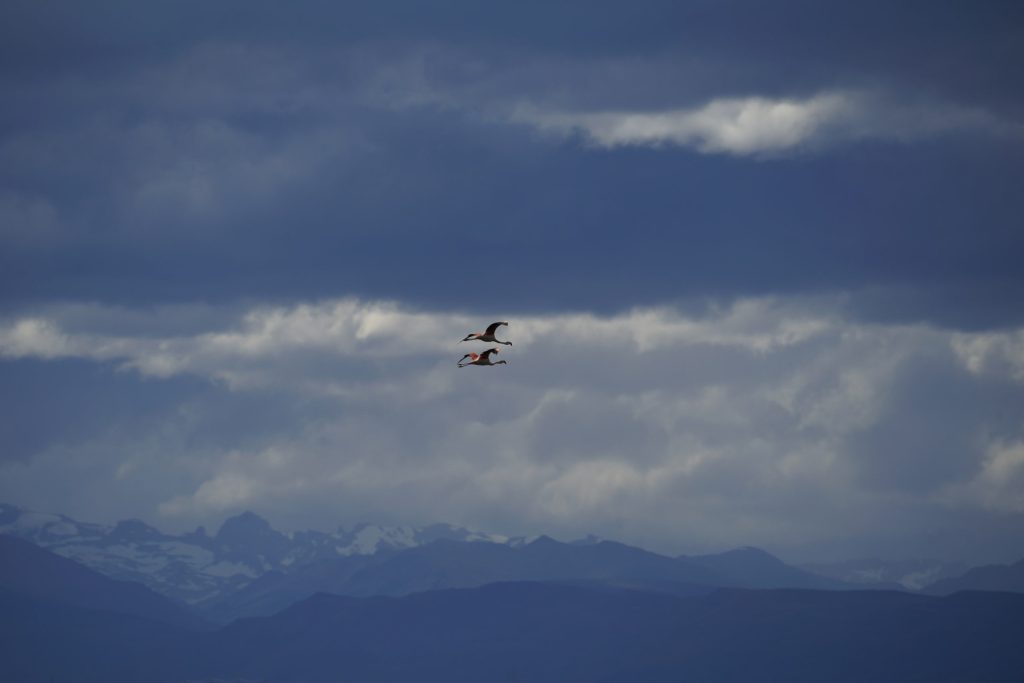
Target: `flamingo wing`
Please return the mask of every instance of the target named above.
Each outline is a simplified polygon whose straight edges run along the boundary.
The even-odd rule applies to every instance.
[[[486,334],[492,336],[496,333],[497,329],[501,326],[506,326],[509,324],[506,322],[495,322],[488,326],[486,330]]]

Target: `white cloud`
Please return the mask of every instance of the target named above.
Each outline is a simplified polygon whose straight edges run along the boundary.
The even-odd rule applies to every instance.
[[[222,458],[217,473],[203,481],[192,494],[176,496],[159,504],[158,509],[161,514],[168,517],[187,515],[217,513],[253,505],[268,499],[287,498],[300,493],[308,485],[302,474],[291,467],[301,461],[293,451],[277,446],[270,446],[256,453],[247,453],[240,451],[231,451]]]
[[[503,533],[550,533],[567,536],[592,532],[674,552],[750,543],[783,546],[829,540],[839,532],[855,539],[883,528],[918,534],[925,522],[897,520],[908,506],[1015,511],[1021,424],[992,421],[1007,393],[985,394],[993,375],[967,370],[977,350],[960,335],[922,326],[869,325],[842,318],[834,301],[746,299],[695,316],[669,308],[641,309],[605,317],[578,313],[509,316],[507,367],[456,369],[454,361],[472,345],[457,340],[490,321],[456,312],[411,310],[396,303],[343,299],[288,306],[260,306],[243,313],[172,312],[191,326],[170,334],[158,310],[144,315],[93,307],[57,307],[0,323],[0,355],[8,359],[79,358],[107,362],[148,380],[184,375],[216,380],[207,403],[184,402],[144,431],[102,429],[88,440],[54,445],[23,463],[4,465],[0,498],[33,494],[47,501],[103,498],[110,506],[147,504],[170,523],[210,523],[211,517],[250,507],[295,527],[367,519],[384,522],[449,521]],[[934,467],[927,486],[902,486],[930,455],[903,453],[904,440],[888,451],[886,438],[904,422],[916,429],[931,423],[976,450],[963,454],[976,468]],[[257,394],[286,417],[266,428],[243,418],[228,428],[207,412],[210,405],[230,405]],[[936,388],[970,393],[970,415],[949,415]],[[865,456],[855,440],[884,423],[885,427],[870,443],[883,451]],[[944,384],[915,387],[932,370],[945,373]],[[54,472],[75,472],[74,485],[55,487]],[[1024,393],[1022,378],[998,374],[998,382],[1009,380]],[[147,516],[135,506],[122,515]]]
[[[458,338],[487,324],[458,313],[429,313],[404,310],[393,303],[343,299],[287,307],[258,307],[247,313],[235,328],[184,336],[121,335],[90,331],[78,321],[78,332],[64,331],[58,318],[26,317],[0,323],[0,356],[11,358],[84,358],[115,361],[146,376],[163,377],[186,373],[206,376],[240,386],[285,379],[272,373],[289,354],[316,353],[355,359],[375,367],[397,362],[406,355],[439,359],[471,348],[451,345]],[[801,343],[829,331],[835,323],[827,317],[799,311],[766,299],[742,301],[704,318],[687,317],[667,308],[638,309],[615,317],[602,317],[589,314],[544,315],[520,318],[498,334],[515,335],[515,349],[555,345],[622,349],[640,354],[689,345],[729,346],[760,354]],[[107,311],[95,310],[97,318],[111,317]]]
[[[47,359],[83,354],[83,350],[74,348],[66,335],[62,334],[56,325],[51,321],[32,318],[22,318],[0,329],[0,354],[8,358],[16,358],[31,357]]]
[[[999,376],[1010,376],[1019,381],[1024,380],[1024,331],[963,333],[953,336],[950,344],[967,369],[974,374],[993,374]]]
[[[865,92],[838,90],[822,92],[805,98],[769,98],[760,96],[716,98],[696,107],[658,111],[608,111],[568,112],[521,105],[512,113],[511,120],[530,124],[541,130],[564,135],[579,132],[598,147],[644,146],[649,147],[674,146],[690,147],[705,153],[723,153],[735,155],[769,155],[866,139],[908,140],[965,129],[1022,136],[1022,127],[1005,124],[982,110],[946,104],[905,104]]]
[[[962,504],[966,501],[1000,513],[1024,513],[1024,441],[1005,442],[997,441],[989,446],[979,472],[971,481],[949,487],[940,497],[952,504]]]

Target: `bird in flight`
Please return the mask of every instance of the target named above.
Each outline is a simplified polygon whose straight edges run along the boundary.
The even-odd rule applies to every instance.
[[[461,342],[476,340],[492,343],[504,344],[511,346],[511,341],[500,341],[495,338],[495,333],[500,326],[508,326],[508,322],[495,322],[488,326],[485,332],[477,332],[467,335]]]
[[[493,354],[499,353],[499,349],[496,347],[487,350],[480,354],[474,353],[467,353],[458,363],[458,367],[464,367],[469,365],[490,366],[508,364],[506,360],[492,361],[490,357]],[[467,357],[470,360],[466,361]]]

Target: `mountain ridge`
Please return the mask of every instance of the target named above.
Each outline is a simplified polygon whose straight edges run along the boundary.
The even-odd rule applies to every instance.
[[[119,613],[188,628],[207,628],[209,624],[182,605],[153,591],[139,583],[109,578],[78,563],[39,547],[29,541],[0,534],[0,588],[14,594],[89,609]]]
[[[940,580],[926,587],[924,591],[931,595],[947,595],[962,591],[988,591],[1024,593],[1024,559],[1008,565],[987,565],[973,568],[959,576]]]
[[[67,516],[35,512],[0,503],[0,534],[15,535],[116,579],[139,582],[165,596],[191,605],[207,618],[223,623],[238,617],[268,615],[320,591],[357,596],[402,595],[448,588],[469,588],[500,581],[561,581],[568,584],[629,587],[678,595],[706,594],[708,587],[801,588],[824,590],[875,589],[907,589],[895,581],[850,582],[834,578],[843,571],[858,578],[885,575],[878,562],[803,568],[791,566],[762,549],[746,546],[715,554],[670,557],[595,536],[564,543],[546,535],[512,538],[440,524],[417,527],[390,527],[361,523],[329,533],[310,530],[285,533],[275,530],[267,520],[250,511],[227,518],[212,536],[203,528],[179,535],[166,534],[138,519],[122,520],[111,526],[79,522]],[[934,563],[908,562],[892,565],[893,576],[929,577],[939,570]]]
[[[0,535],[17,536],[114,578],[139,582],[164,595],[193,605],[237,591],[269,571],[287,572],[290,567],[343,556],[372,554],[376,552],[414,546],[440,538],[451,538],[474,542],[511,542],[516,540],[443,524],[414,527],[383,526],[360,523],[349,529],[340,526],[333,532],[306,530],[287,535],[273,529],[267,520],[250,511],[227,518],[214,535],[208,535],[203,527],[178,535],[164,533],[140,520],[121,520],[113,526],[79,522],[63,514],[41,513],[0,502]]]
[[[358,558],[337,558],[298,568],[288,573],[268,574],[235,593],[202,605],[203,614],[219,623],[240,617],[268,615],[319,592],[359,597],[380,596],[400,596],[447,589],[472,588],[497,582],[532,581],[559,582],[564,584],[617,586],[676,595],[703,594],[719,586],[833,589],[850,587],[791,568],[764,551],[756,551],[762,562],[772,567],[772,574],[759,575],[757,567],[742,568],[733,558],[730,574],[715,565],[715,556],[703,556],[697,559],[668,557],[613,541],[583,544],[565,543],[543,536],[517,547],[495,544],[466,544],[442,539],[416,547]]]

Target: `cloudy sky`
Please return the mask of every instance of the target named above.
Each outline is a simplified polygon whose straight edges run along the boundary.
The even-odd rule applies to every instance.
[[[1017,2],[850,2],[723,0],[604,2],[90,2],[10,1],[0,10],[0,500],[91,521],[139,517],[165,530],[182,530],[251,508],[285,529],[444,521],[507,534],[600,535],[675,554],[757,544],[791,559],[931,556],[981,562],[1024,558],[1024,6]],[[461,337],[496,320],[508,320],[507,367],[456,369]]]

